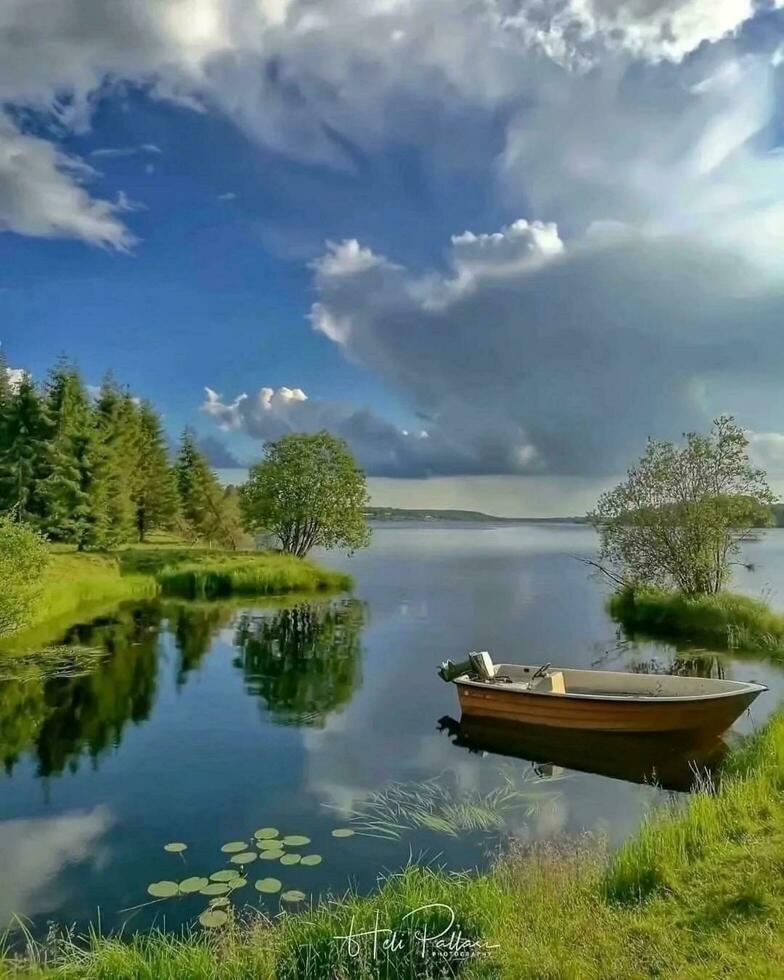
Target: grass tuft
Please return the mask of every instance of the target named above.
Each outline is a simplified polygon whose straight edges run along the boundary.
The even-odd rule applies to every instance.
[[[645,587],[624,589],[611,596],[608,602],[610,615],[632,633],[636,632],[721,649],[764,653],[776,659],[784,659],[784,616],[772,610],[761,600],[728,592],[711,595],[688,596],[676,591]]]

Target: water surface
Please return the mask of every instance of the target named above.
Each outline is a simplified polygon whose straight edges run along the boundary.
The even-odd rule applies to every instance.
[[[529,841],[601,830],[614,844],[633,831],[648,808],[670,797],[672,791],[634,781],[634,747],[511,739],[461,724],[455,690],[435,677],[440,660],[462,658],[469,649],[488,649],[495,659],[614,669],[676,670],[762,681],[772,688],[737,725],[739,732],[760,723],[784,693],[784,673],[765,662],[710,654],[695,659],[663,643],[625,641],[603,610],[605,590],[576,558],[595,549],[593,531],[580,526],[428,526],[380,526],[370,549],[351,558],[326,558],[355,575],[353,596],[273,603],[193,604],[162,601],[123,606],[102,619],[70,630],[63,643],[90,647],[90,656],[60,660],[54,672],[38,663],[5,662],[0,692],[0,881],[0,921],[22,915],[39,934],[50,920],[84,927],[99,911],[104,928],[179,924],[197,916],[208,900],[198,894],[125,911],[148,901],[147,886],[153,881],[208,874],[233,865],[220,849],[226,842],[251,841],[254,830],[269,827],[310,838],[310,844],[289,848],[324,859],[310,868],[258,859],[245,867],[249,883],[234,900],[278,911],[280,896],[261,896],[252,886],[267,875],[307,895],[374,886],[378,875],[416,859],[458,868],[482,867],[511,834]],[[742,572],[736,587],[781,605],[784,585],[784,532],[773,531],[746,549],[755,572]],[[673,769],[668,783],[677,788],[678,746],[661,749],[656,767]],[[168,841],[188,844],[182,856],[163,851]],[[362,832],[342,839],[331,834],[342,827]]]

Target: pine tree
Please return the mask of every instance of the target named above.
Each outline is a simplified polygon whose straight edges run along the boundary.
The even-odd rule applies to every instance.
[[[96,476],[92,489],[91,509],[95,518],[88,543],[101,547],[110,547],[132,540],[135,534],[136,512],[134,501],[138,486],[139,472],[140,412],[130,393],[120,388],[110,374],[103,381],[94,410],[96,422],[96,445],[95,454]]]
[[[0,438],[0,510],[10,512],[15,520],[41,526],[43,513],[39,486],[46,475],[47,457],[47,440],[50,436],[51,426],[44,402],[29,375],[25,374],[14,391],[11,392],[3,414]]]
[[[147,531],[171,527],[175,523],[179,508],[178,491],[175,474],[168,461],[165,435],[160,419],[150,403],[144,402],[139,411],[139,466],[137,482],[133,496],[135,511],[135,524],[139,542],[144,542]]]
[[[233,548],[237,547],[241,533],[235,507],[228,503],[225,494],[205,457],[198,449],[192,432],[187,428],[182,436],[175,468],[182,517],[185,533],[192,538]]]
[[[75,543],[80,551],[88,541],[93,522],[91,489],[94,480],[96,432],[89,399],[77,369],[62,359],[50,374],[46,388],[46,407],[51,426],[47,447],[47,474],[40,487],[45,531],[54,540]]]

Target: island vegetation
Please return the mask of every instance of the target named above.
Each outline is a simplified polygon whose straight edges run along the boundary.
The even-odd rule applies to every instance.
[[[0,601],[0,638],[19,634],[85,607],[162,594],[194,599],[348,588],[351,578],[304,560],[312,546],[357,548],[367,543],[365,479],[343,442],[323,433],[312,436],[291,436],[268,445],[246,488],[222,487],[190,430],[184,430],[177,448],[172,451],[157,411],[107,375],[97,392],[89,392],[76,367],[62,358],[39,386],[26,374],[13,384],[0,356],[0,567],[5,585]],[[271,547],[258,551],[255,537],[267,534]]]
[[[769,522],[774,498],[763,471],[753,466],[748,457],[748,438],[732,417],[723,416],[715,420],[709,434],[687,433],[682,445],[651,440],[639,462],[629,469],[626,480],[603,495],[588,518],[600,535],[600,554],[588,563],[613,583],[615,590],[608,603],[609,612],[630,631],[648,633],[715,648],[761,651],[778,656],[784,655],[784,618],[760,600],[726,591],[733,566],[741,565],[741,546],[755,528]]]

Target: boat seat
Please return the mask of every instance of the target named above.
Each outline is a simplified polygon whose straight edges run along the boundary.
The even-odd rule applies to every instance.
[[[564,675],[562,671],[551,671],[531,682],[528,686],[530,690],[542,693],[566,694]]]

